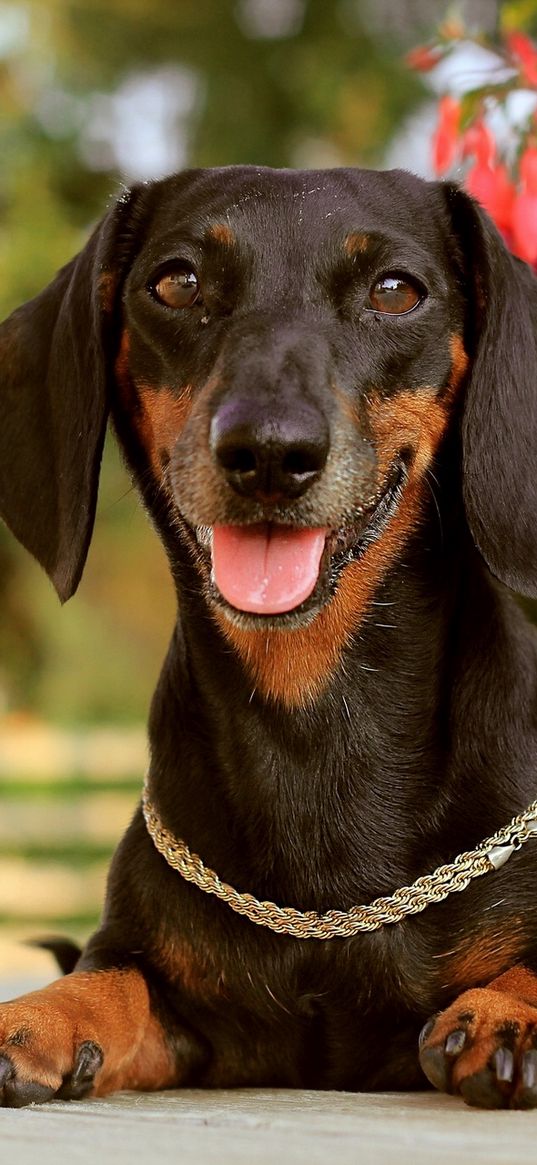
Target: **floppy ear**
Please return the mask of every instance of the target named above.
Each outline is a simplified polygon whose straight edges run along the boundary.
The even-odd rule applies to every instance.
[[[463,488],[467,519],[474,540],[493,574],[512,589],[527,596],[537,596],[537,281],[528,266],[509,253],[494,225],[474,201],[457,187],[446,187],[452,220],[460,243],[470,312],[467,345],[473,358],[462,420]]]
[[[0,327],[0,516],[47,572],[63,602],[73,594],[81,577],[93,528],[100,465],[107,415],[107,369],[113,329],[112,283],[119,275],[115,258],[116,240],[130,214],[131,195],[123,197],[97,228],[82,252],[58,273],[55,279],[40,295],[13,313]]]

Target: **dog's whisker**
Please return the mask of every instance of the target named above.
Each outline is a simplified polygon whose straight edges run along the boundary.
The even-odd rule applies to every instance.
[[[133,483],[121,494],[112,500],[102,509],[102,513],[107,513],[123,501],[132,494],[134,494],[136,487],[135,483]]]
[[[432,475],[429,470],[426,469],[425,480],[434,503],[439,525],[441,544],[444,545],[444,534],[441,513],[438,501],[433,487],[429,479]]]
[[[346,714],[349,724],[352,724],[352,719],[348,703],[345,695],[342,695],[342,701]]]
[[[267,992],[270,997],[279,1008],[289,1015],[293,1014],[274,994],[267,983],[265,981],[264,986]]]

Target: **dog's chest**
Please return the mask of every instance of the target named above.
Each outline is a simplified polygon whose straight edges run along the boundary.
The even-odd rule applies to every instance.
[[[408,1087],[415,1075],[418,1085],[417,1042],[419,1031],[431,1009],[428,999],[417,1000],[421,990],[417,954],[402,966],[384,936],[364,934],[356,939],[321,942],[292,940],[253,928],[242,932],[242,944],[223,946],[177,946],[174,971],[178,1011],[212,1048],[209,1084],[217,1087],[273,1080],[276,1085],[359,1088],[374,1087]],[[417,987],[414,1000],[409,985],[414,975]]]

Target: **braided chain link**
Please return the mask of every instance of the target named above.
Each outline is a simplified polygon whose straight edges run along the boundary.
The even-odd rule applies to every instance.
[[[391,895],[378,898],[368,905],[352,907],[349,911],[331,910],[321,915],[314,911],[300,911],[290,907],[281,907],[271,901],[261,901],[247,893],[241,893],[220,879],[214,871],[206,867],[199,856],[191,852],[188,846],[164,827],[150,799],[146,782],[142,799],[142,807],[147,828],[154,845],[170,867],[201,890],[223,900],[237,913],[246,917],[255,924],[267,927],[276,932],[304,939],[314,938],[324,940],[336,937],[349,937],[362,932],[370,932],[422,911],[430,904],[443,901],[450,893],[463,891],[473,879],[501,867],[517,849],[537,833],[537,800],[532,803],[525,812],[515,816],[509,824],[484,841],[472,851],[459,854],[452,863],[440,866],[432,873],[420,877],[411,885],[400,888]]]

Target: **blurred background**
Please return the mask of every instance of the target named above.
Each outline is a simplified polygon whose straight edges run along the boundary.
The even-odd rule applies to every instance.
[[[171,0],[0,0],[0,317],[38,291],[83,244],[91,227],[124,184],[157,177],[185,166],[260,163],[274,166],[401,165],[428,176],[431,132],[435,118],[434,81],[407,70],[403,54],[430,37],[446,12],[444,0]],[[46,578],[0,524],[0,973],[37,966],[38,954],[18,946],[24,936],[56,931],[83,937],[97,921],[109,855],[137,800],[145,761],[144,720],[174,619],[174,602],[163,553],[140,508],[111,439],[105,453],[97,524],[85,574],[76,598],[62,610]],[[467,23],[493,33],[499,16],[495,0],[471,0],[461,7]]]

